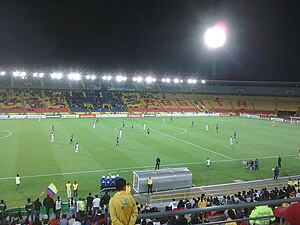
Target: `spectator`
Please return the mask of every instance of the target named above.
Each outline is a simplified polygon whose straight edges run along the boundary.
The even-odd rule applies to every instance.
[[[59,196],[58,196],[56,201],[55,202],[55,209],[56,219],[59,219],[60,217],[62,206],[62,202]]]
[[[97,194],[96,196],[95,194],[95,198],[93,200],[93,215],[96,215],[97,214],[100,207],[100,199]]]
[[[73,225],[75,221],[75,215],[76,214],[72,215],[71,219],[68,221],[68,225]]]
[[[138,212],[135,200],[134,199],[131,194],[127,193],[126,192],[126,180],[122,178],[120,178],[116,183],[116,188],[118,192],[113,196],[109,203],[109,207],[112,221],[112,225],[116,225],[122,223],[120,224],[134,225],[137,218]],[[127,204],[126,205],[122,204],[122,202],[126,202]]]
[[[48,217],[49,220],[49,213],[50,209],[54,207],[54,201],[48,194],[47,196],[43,201],[43,205],[44,205],[46,209],[46,213]]]
[[[70,211],[72,216],[75,216],[76,210],[76,202],[72,196],[71,199],[69,201],[69,205]]]
[[[33,203],[34,212],[35,216],[35,218],[38,218],[39,220],[40,214],[40,209],[42,205],[38,197]]]
[[[64,215],[63,213],[62,218],[59,222],[58,225],[68,225],[68,220],[66,219],[67,217],[65,213]]]
[[[33,220],[33,212],[34,214],[33,204],[30,199],[31,198],[27,198],[27,202],[25,206],[25,209],[27,214],[26,219],[29,219],[30,216],[31,220],[32,222]]]

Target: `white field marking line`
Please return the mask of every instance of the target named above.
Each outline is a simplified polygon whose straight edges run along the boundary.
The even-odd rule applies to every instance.
[[[181,139],[167,134],[156,130],[154,129],[152,129],[152,130],[165,136],[169,137],[178,141],[180,141],[187,144],[192,146],[206,151],[212,153],[223,157],[231,160],[235,160],[234,159],[230,157],[214,151],[208,149],[197,145],[187,141]],[[140,126],[142,125],[137,124]]]
[[[183,130],[183,132],[177,133],[174,135],[182,134],[180,135],[187,133],[187,129],[176,127],[175,128]],[[119,131],[119,128],[114,128],[115,131]]]
[[[42,174],[26,176],[22,176],[21,178],[29,178],[44,177],[56,176],[67,175],[80,174],[95,173],[100,172],[115,171],[113,172],[121,171],[119,172],[124,171],[124,172],[129,170],[138,169],[153,168],[153,165],[151,166],[134,167],[122,168],[107,169],[97,170],[86,171],[68,172],[59,173],[47,174]],[[172,164],[168,164],[164,165],[164,167],[175,166],[173,165],[181,166],[188,165],[205,164],[206,162],[207,161],[202,161],[200,162],[182,163]],[[248,158],[234,159],[230,160],[230,159],[221,160],[211,161],[212,163],[229,162],[238,161],[242,161],[249,160],[250,157]],[[259,159],[266,158],[276,158],[279,156],[264,156],[260,157],[256,157]],[[13,179],[16,177],[0,177],[0,180],[6,180]],[[280,157],[293,157],[297,155],[295,155],[283,155]]]
[[[8,134],[4,136],[1,136],[0,138],[6,138],[12,135],[12,132],[10,131],[4,130],[0,130],[1,131],[7,132]]]
[[[192,146],[206,151],[212,153],[223,157],[231,160],[235,160],[234,159],[230,157],[214,151],[208,149],[197,145],[192,143],[176,137],[172,136],[156,130],[152,129],[152,130],[165,136],[169,137],[178,141],[180,141],[187,144]]]

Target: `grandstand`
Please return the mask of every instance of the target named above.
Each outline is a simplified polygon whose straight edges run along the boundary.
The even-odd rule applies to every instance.
[[[22,205],[23,193],[19,195],[12,192],[11,177],[15,171],[22,169],[32,183],[32,187],[27,186],[26,194],[34,198],[43,185],[48,185],[50,173],[60,190],[60,195],[65,199],[64,187],[65,179],[75,179],[83,186],[82,191],[84,197],[90,189],[94,194],[98,190],[99,174],[112,175],[120,171],[130,182],[133,168],[152,168],[150,160],[158,155],[162,156],[165,166],[186,165],[193,171],[193,182],[196,186],[205,185],[198,188],[160,193],[155,193],[151,197],[141,194],[134,196],[142,204],[150,203],[154,212],[158,206],[161,210],[175,198],[178,205],[180,199],[187,203],[186,199],[193,201],[203,193],[207,195],[212,207],[219,205],[220,196],[225,195],[242,202],[247,201],[247,195],[241,196],[238,192],[251,191],[251,186],[260,190],[267,186],[271,191],[286,185],[288,177],[278,181],[268,180],[262,184],[249,186],[249,181],[270,177],[271,169],[278,155],[282,155],[283,159],[291,161],[282,174],[287,176],[292,175],[298,178],[298,159],[294,152],[299,143],[297,139],[298,127],[282,123],[272,130],[267,121],[246,120],[238,117],[222,118],[216,116],[226,116],[244,114],[249,117],[288,122],[289,116],[294,116],[299,112],[300,100],[299,83],[282,83],[209,81],[205,84],[168,84],[158,82],[149,86],[130,82],[120,84],[114,81],[91,80],[71,81],[65,79],[55,80],[46,77],[37,79],[23,79],[7,76],[0,76],[0,101],[1,125],[0,136],[5,144],[5,149],[11,149],[18,157],[3,161],[3,169],[6,164],[9,170],[3,170],[0,182],[4,182],[1,191],[9,193],[7,197],[12,206]],[[243,168],[242,162],[260,155],[262,162],[262,170],[258,173],[252,173]],[[216,169],[209,174],[205,174],[199,169],[207,157],[212,157]],[[72,133],[82,146],[82,154],[73,157],[73,146],[67,142]],[[124,121],[126,123],[124,134],[128,139],[122,139],[120,149],[114,148],[114,139]],[[228,144],[228,136],[236,129],[242,140],[232,149]],[[49,129],[55,123],[57,139],[54,146],[48,143]],[[37,118],[41,116],[48,119],[39,123],[35,121],[21,120],[10,123],[12,118]],[[102,120],[92,132],[90,128],[95,119],[107,116],[121,117]],[[227,186],[220,191],[210,184],[228,183],[235,181],[234,188]],[[151,129],[151,135],[145,136],[141,129],[141,121],[146,122]],[[177,115],[174,124],[170,125],[169,121],[162,125],[160,117],[166,118]],[[32,160],[36,161],[39,172],[25,166]],[[211,132],[216,124],[220,124],[222,133],[218,136]],[[206,133],[202,132],[205,123],[210,123],[210,131]],[[86,118],[92,118],[84,120],[60,120],[60,118]],[[15,169],[11,167],[10,161],[20,164]],[[233,167],[242,169],[235,174],[231,173]],[[195,128],[190,128],[191,120],[195,121]],[[69,211],[68,205],[64,205],[64,213]],[[212,221],[210,212],[205,220]],[[66,158],[73,165],[65,165]],[[20,212],[25,213],[24,208],[20,206]],[[256,143],[249,146],[254,138]],[[11,209],[12,216],[17,211]],[[221,213],[220,220],[225,216]],[[284,149],[287,144],[290,149]],[[262,128],[257,131],[256,126]],[[80,167],[74,169],[75,164]],[[178,118],[182,115],[187,118]],[[30,153],[28,157],[31,148],[34,154]],[[213,117],[208,120],[206,116]],[[143,119],[132,117],[144,117]],[[24,150],[18,146],[24,146]]]

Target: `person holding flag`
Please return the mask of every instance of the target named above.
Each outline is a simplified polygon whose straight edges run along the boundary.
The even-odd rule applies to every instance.
[[[49,210],[54,208],[54,201],[53,199],[58,192],[57,188],[56,187],[52,182],[44,191],[47,195],[48,196],[44,199],[43,204],[44,205],[46,209],[46,213],[49,219]]]

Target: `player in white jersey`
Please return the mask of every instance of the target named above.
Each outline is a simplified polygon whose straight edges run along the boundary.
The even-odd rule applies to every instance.
[[[75,153],[79,153],[79,143],[77,142],[75,146]]]
[[[38,119],[40,123],[41,120],[41,115],[39,113]]]
[[[162,120],[164,124],[165,122],[165,118],[163,116]]]
[[[50,140],[53,144],[55,140],[54,132],[51,132],[50,136]]]
[[[234,143],[233,137],[231,135],[230,140],[230,145],[232,146]]]
[[[96,126],[96,122],[93,122],[93,128],[97,127]]]
[[[121,128],[119,131],[119,138],[121,138],[123,133],[123,129]]]
[[[206,133],[207,131],[208,133],[209,127],[208,122],[205,126]]]
[[[147,124],[143,123],[143,128],[144,132],[146,129],[146,125]]]

